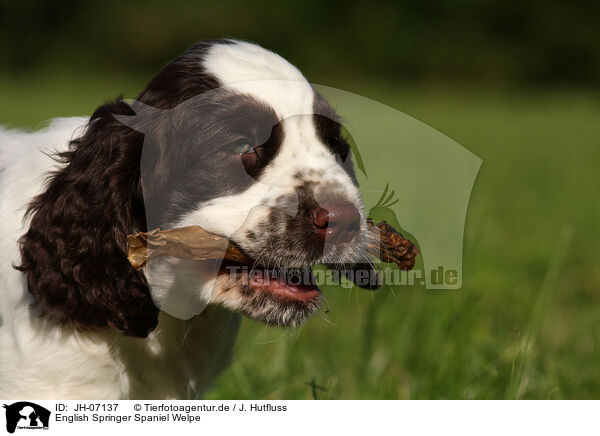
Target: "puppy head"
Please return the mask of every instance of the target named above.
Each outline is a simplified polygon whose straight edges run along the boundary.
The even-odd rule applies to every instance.
[[[293,66],[275,54],[252,44],[232,41],[199,43],[160,70],[131,106],[120,100],[100,106],[92,116],[84,134],[71,142],[69,150],[59,156],[64,165],[50,177],[44,191],[32,201],[27,216],[31,218],[28,232],[20,238],[21,263],[17,268],[27,274],[29,289],[42,315],[84,329],[109,326],[132,336],[146,336],[157,324],[158,307],[183,319],[201,312],[205,304],[218,304],[272,324],[294,325],[318,309],[321,296],[310,275],[310,267],[316,263],[352,263],[361,260],[366,242],[365,217],[353,173],[349,147],[342,137],[335,113]],[[132,232],[197,224],[236,243],[255,263],[252,275],[248,270],[228,273],[226,262],[193,262],[167,257],[154,259],[141,274],[127,262],[126,236]]]
[[[199,264],[171,258],[155,259],[145,270],[154,300],[161,308],[178,317],[189,317],[210,303],[220,304],[254,318],[276,324],[296,324],[318,308],[321,297],[309,270],[315,263],[344,264],[360,261],[366,246],[366,222],[352,167],[350,147],[341,135],[339,122],[332,108],[311,86],[296,68],[277,55],[252,44],[228,41],[201,46],[194,64],[215,86],[171,108],[160,101],[162,79],[155,79],[132,107],[138,115],[118,120],[145,134],[141,173],[148,228],[164,228],[198,225],[213,233],[227,237],[256,262],[250,270],[225,262]]]

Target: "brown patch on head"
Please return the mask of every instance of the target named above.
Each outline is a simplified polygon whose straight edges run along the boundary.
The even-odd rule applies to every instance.
[[[314,92],[313,117],[316,130],[318,136],[329,151],[341,160],[341,165],[348,174],[354,183],[357,184],[356,176],[354,170],[351,155],[352,155],[350,146],[342,134],[341,123],[340,118],[324,97],[315,90]]]

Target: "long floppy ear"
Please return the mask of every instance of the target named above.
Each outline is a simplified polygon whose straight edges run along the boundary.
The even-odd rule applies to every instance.
[[[22,263],[16,268],[26,273],[29,289],[42,315],[63,324],[71,323],[76,327],[84,330],[111,327],[130,336],[145,337],[158,323],[158,310],[152,302],[145,278],[131,267],[126,257],[126,235],[136,230],[145,230],[145,218],[139,171],[139,163],[144,136],[125,126],[113,117],[114,114],[133,115],[131,109],[121,100],[101,106],[94,114],[83,136],[71,142],[69,151],[58,155],[63,164],[61,169],[51,174],[46,189],[31,202],[28,212],[31,220],[28,232],[19,239]]]

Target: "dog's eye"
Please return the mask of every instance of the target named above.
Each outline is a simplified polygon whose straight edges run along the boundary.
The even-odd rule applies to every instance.
[[[229,148],[229,152],[233,154],[240,155],[253,153],[255,151],[254,147],[250,144],[248,140],[244,139],[245,140],[240,140],[233,143]]]

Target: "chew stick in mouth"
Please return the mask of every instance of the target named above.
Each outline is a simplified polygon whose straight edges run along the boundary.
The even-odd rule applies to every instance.
[[[210,233],[199,226],[189,226],[165,230],[155,229],[148,232],[141,232],[127,236],[128,259],[136,270],[143,268],[150,260],[156,257],[166,255],[186,259],[202,261],[210,259],[217,259],[221,258],[251,265],[252,261],[235,246],[229,243],[228,239]]]
[[[189,226],[164,230],[157,229],[147,232],[141,232],[127,236],[128,260],[137,271],[143,268],[151,259],[161,256],[173,256],[179,258],[201,261],[212,259],[223,259],[251,265],[255,262],[227,239],[208,232],[199,226]],[[388,263],[396,263],[400,269],[407,270],[413,268],[419,250],[411,241],[405,238],[387,223],[383,222],[376,225],[369,219],[368,224],[369,232],[377,237],[371,239],[380,241],[379,247],[374,241],[369,243],[368,250],[371,254]]]
[[[388,263],[396,263],[401,270],[410,270],[415,266],[416,257],[419,253],[417,246],[412,242],[397,231],[390,225],[383,221],[375,225],[369,217],[367,221],[370,233],[375,235],[379,235],[380,244],[378,248],[375,243],[370,243],[367,250],[373,255],[382,261]]]

